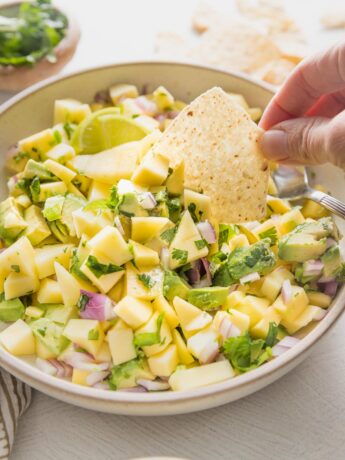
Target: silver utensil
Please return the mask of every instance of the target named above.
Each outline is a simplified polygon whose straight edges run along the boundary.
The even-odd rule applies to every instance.
[[[277,188],[279,197],[285,199],[292,200],[298,200],[302,198],[307,198],[317,203],[338,216],[345,219],[345,204],[333,197],[323,192],[313,189],[309,184],[307,170],[304,168],[280,165],[273,173],[273,178]]]

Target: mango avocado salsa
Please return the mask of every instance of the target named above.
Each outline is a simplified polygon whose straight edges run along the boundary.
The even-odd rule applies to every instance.
[[[81,385],[115,391],[143,391],[188,390],[224,381],[257,368],[288,350],[299,340],[292,336],[311,323],[323,319],[344,277],[345,271],[338,243],[340,236],[333,219],[319,206],[307,200],[296,206],[277,197],[274,182],[270,179],[265,218],[261,222],[239,223],[218,222],[213,218],[211,199],[200,191],[185,189],[183,160],[173,164],[168,152],[151,149],[186,105],[161,86],[151,93],[140,95],[138,88],[130,84],[119,84],[97,94],[95,102],[90,104],[71,99],[56,100],[53,126],[19,141],[6,164],[13,174],[8,181],[9,196],[0,203],[0,320],[8,326],[0,333],[0,346],[15,356],[35,355],[37,367],[48,374]],[[245,111],[252,112],[242,96],[229,94]]]

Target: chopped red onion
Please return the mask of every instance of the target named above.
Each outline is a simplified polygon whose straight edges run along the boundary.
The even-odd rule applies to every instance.
[[[146,390],[151,391],[163,391],[171,389],[169,383],[158,380],[150,381],[152,380],[142,379],[137,379],[137,384],[145,388]]]
[[[132,393],[145,393],[147,392],[146,388],[145,388],[141,386],[135,386],[137,387],[123,388],[122,388],[116,391],[118,391]]]
[[[122,236],[125,236],[125,232],[123,227],[119,216],[115,216],[114,221],[114,223],[117,229],[118,229]]]
[[[282,299],[285,305],[286,305],[291,301],[292,297],[292,288],[291,283],[289,279],[285,279],[282,284],[281,293]]]
[[[321,261],[317,260],[310,260],[306,262],[305,263],[303,267],[303,275],[306,277],[315,277],[321,275],[322,271],[323,271],[324,265]]]
[[[219,353],[219,346],[217,342],[216,341],[212,341],[204,347],[198,358],[200,363],[203,364],[208,364],[214,361],[217,357]]]
[[[326,243],[326,248],[328,249],[333,246],[337,244],[337,242],[332,238],[327,238]]]
[[[209,283],[209,286],[211,286],[212,282],[212,277],[210,269],[210,262],[204,257],[200,259],[202,263],[203,267],[205,271],[206,277]]]
[[[110,389],[109,385],[107,383],[102,381],[102,382],[97,383],[93,385],[93,388],[100,389],[102,390],[109,391]]]
[[[102,382],[109,374],[111,372],[107,371],[99,371],[89,374],[86,378],[86,383],[91,386],[93,386],[98,383]]]
[[[94,96],[94,100],[96,103],[103,104],[111,103],[111,100],[110,95],[108,90],[101,90],[97,92],[96,93]]]
[[[92,357],[88,354],[76,351],[71,351],[64,355],[63,360],[66,363],[74,368],[81,369],[84,364],[89,364],[94,363],[94,361]]]
[[[57,367],[48,361],[37,357],[36,360],[36,365],[38,369],[49,375],[54,376],[57,374]]]
[[[207,221],[202,221],[200,222],[196,225],[200,233],[203,238],[208,244],[212,244],[216,242],[217,238],[216,233],[213,227],[210,223],[210,222],[206,220]]]
[[[80,310],[80,316],[84,319],[95,319],[101,321],[109,320],[117,317],[113,310],[114,305],[111,299],[107,296],[103,294],[96,293],[84,290],[80,290],[81,295],[85,295],[89,299],[85,306],[84,310]]]
[[[178,111],[174,110],[176,111],[171,111],[167,112],[168,119],[173,119],[177,117],[179,115],[180,111]]]
[[[285,336],[282,340],[272,347],[272,355],[276,357],[277,356],[279,356],[297,344],[300,340],[294,337],[290,336]]]
[[[148,98],[144,96],[140,96],[135,99],[136,103],[143,112],[147,115],[152,116],[156,114],[158,110],[158,108],[155,102],[148,99]]]
[[[255,273],[251,273],[245,276],[244,276],[239,280],[241,285],[247,284],[247,283],[256,281],[260,280],[260,276],[258,272],[253,272]]]
[[[147,210],[152,210],[157,205],[157,201],[155,200],[154,195],[150,192],[144,192],[138,195],[138,200],[141,207]]]
[[[111,363],[109,362],[97,363],[94,362],[90,363],[80,363],[78,367],[78,369],[92,372],[100,372],[109,370]]]
[[[321,287],[323,292],[328,295],[332,297],[334,297],[337,291],[338,287],[338,282],[337,282],[334,280],[329,281],[321,283],[319,279],[319,283]]]
[[[168,248],[164,247],[161,249],[160,256],[161,264],[164,270],[165,268],[165,270],[169,269],[169,261],[170,257]]]
[[[241,335],[241,331],[231,322],[230,318],[226,317],[224,317],[220,324],[219,329],[218,328],[219,333],[222,337],[223,341],[231,337],[236,337],[240,335]]]
[[[317,283],[323,284],[325,283],[334,282],[335,280],[336,279],[332,276],[329,277],[323,276],[321,278],[317,280]]]
[[[72,373],[72,368],[71,366],[56,359],[50,359],[49,362],[51,364],[56,368],[56,372],[55,376],[61,378],[66,378],[71,377]]]

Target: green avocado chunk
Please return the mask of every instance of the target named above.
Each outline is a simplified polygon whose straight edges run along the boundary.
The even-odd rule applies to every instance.
[[[25,307],[19,298],[8,300],[2,299],[0,302],[0,321],[9,322],[13,322],[23,317],[25,311]]]
[[[137,217],[143,217],[148,216],[148,212],[140,205],[137,194],[133,192],[129,192],[122,195],[120,204],[118,209],[120,213],[128,217],[136,216]]]
[[[136,386],[136,381],[141,378],[142,379],[151,379],[152,375],[144,358],[139,357],[113,367],[108,382],[109,385],[112,390],[115,390],[123,388],[128,388]]]
[[[317,259],[326,251],[327,247],[326,239],[330,236],[336,236],[336,229],[332,219],[328,217],[315,221],[308,221],[296,227],[293,231],[282,237],[278,246],[278,254],[280,259],[295,262],[304,262],[311,259]]]
[[[65,325],[70,319],[74,318],[78,318],[78,314],[77,310],[75,306],[66,306],[62,304],[44,304],[40,306],[43,306],[46,310],[45,317],[54,322]]]
[[[43,164],[32,159],[29,159],[27,163],[23,172],[23,177],[27,179],[34,179],[32,178],[37,177],[42,181],[50,181],[57,178],[43,165]]]
[[[10,197],[0,203],[0,236],[5,242],[7,246],[13,243],[24,229],[27,227],[27,223],[22,216],[17,206],[13,197]]]
[[[256,272],[262,275],[268,273],[274,266],[276,262],[276,257],[270,248],[271,239],[267,238],[247,247],[237,248],[230,253],[225,260],[215,270],[213,278],[213,284],[217,286],[229,286],[238,282],[243,277],[252,273]]]
[[[46,318],[41,318],[37,320],[30,323],[31,328],[33,333],[47,349],[56,355],[59,355],[67,346],[70,342],[63,334],[64,326],[56,323],[50,319]]]
[[[215,309],[221,306],[225,303],[228,293],[229,289],[226,287],[214,286],[216,287],[210,287],[191,289],[188,294],[187,298],[188,302],[189,302],[203,310],[207,310],[206,311]]]
[[[163,289],[163,293],[167,300],[172,301],[176,295],[177,296],[186,299],[190,290],[190,288],[186,282],[176,273],[168,270],[164,272]]]
[[[342,261],[339,247],[338,245],[334,245],[329,248],[321,257],[321,261],[324,265],[323,271],[323,275],[326,277],[330,277],[337,274],[341,269],[342,267]]]

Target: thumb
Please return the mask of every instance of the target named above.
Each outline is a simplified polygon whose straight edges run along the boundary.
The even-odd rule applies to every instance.
[[[331,161],[332,152],[330,150],[332,146],[328,139],[332,131],[331,122],[329,119],[317,117],[291,119],[280,123],[274,126],[269,130],[265,132],[261,140],[261,146],[263,153],[267,159],[286,164],[319,164]],[[343,146],[345,150],[345,131],[343,128]]]

